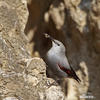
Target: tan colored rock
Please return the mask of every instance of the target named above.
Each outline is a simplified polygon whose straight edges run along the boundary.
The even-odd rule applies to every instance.
[[[2,100],[19,100],[17,98],[13,97],[7,97]]]
[[[99,43],[100,39],[100,34],[99,36],[100,30],[100,2],[99,1],[95,1],[93,2],[92,3],[92,7],[90,13],[89,19],[90,25],[89,24],[90,29],[92,35],[93,33],[93,39],[94,37],[93,43],[94,49],[95,47],[96,52],[100,53],[100,41]],[[96,4],[96,2],[97,2],[97,3]]]
[[[100,80],[98,76],[100,76],[100,67],[99,69],[100,63],[100,37],[100,0],[65,0],[63,1],[55,0],[51,2],[50,1],[50,5],[44,5],[48,8],[43,12],[42,11],[40,17],[38,15],[36,16],[37,20],[36,22],[33,21],[35,12],[33,12],[29,19],[35,24],[30,24],[30,27],[34,27],[33,31],[30,28],[26,27],[28,36],[30,31],[34,33],[34,34],[33,38],[31,35],[31,43],[35,42],[33,43],[35,44],[31,46],[32,48],[32,53],[33,55],[38,54],[43,58],[46,52],[50,47],[51,45],[49,40],[44,39],[41,33],[46,32],[48,33],[65,44],[67,52],[68,59],[69,61],[76,70],[77,75],[78,74],[82,81],[80,85],[77,84],[74,80],[70,79],[67,80],[68,87],[67,92],[68,90],[67,95],[65,100],[69,99],[70,100],[84,100],[89,98],[99,100],[100,96],[99,94],[100,92]],[[29,9],[30,12],[34,11],[35,7],[34,7],[31,2],[32,9]],[[41,7],[41,11],[46,7]],[[36,10],[37,11],[39,7],[37,7]],[[43,20],[38,20],[40,19],[45,19]],[[38,25],[35,23],[39,23]]]
[[[51,86],[47,91],[46,89],[46,100],[51,100],[52,97],[52,100],[64,100],[65,99],[63,91],[62,93],[60,92],[61,90],[60,86],[59,88],[55,86]]]
[[[56,0],[50,1],[45,0],[41,2],[42,1],[32,1],[28,4],[29,12],[29,17],[28,17],[27,4],[25,0],[0,0],[0,95],[0,100],[8,100],[13,99],[18,100],[22,99],[27,100],[46,100],[44,99],[50,100],[55,99],[59,100],[63,99],[68,100],[85,100],[85,96],[83,99],[84,94],[86,97],[87,95],[91,97],[96,98],[96,100],[99,100],[100,96],[100,86],[99,84],[100,80],[98,76],[100,75],[100,67],[99,69],[100,63],[100,37],[99,32],[100,34],[100,2],[96,0],[93,1],[89,0],[88,2],[85,0],[64,0],[64,2]],[[53,86],[49,88],[48,84],[51,80],[51,82],[55,81],[46,77],[46,66],[42,59],[38,58],[31,58],[29,54],[27,48],[26,50],[28,40],[24,33],[24,27],[26,33],[33,44],[29,45],[32,49],[32,54],[34,50],[34,54],[39,55],[43,57],[51,43],[44,39],[40,33],[47,32],[51,34],[55,38],[63,42],[67,49],[67,54],[69,61],[73,66],[76,72],[79,76],[82,82],[79,84],[72,79],[66,79],[65,85],[68,85],[66,96],[62,90],[65,87]],[[25,29],[25,25],[28,18],[28,21]],[[66,87],[65,90],[66,92]]]
[[[49,99],[48,98],[49,93],[48,95],[46,94],[49,88],[48,84],[49,80],[51,83],[55,81],[46,77],[46,65],[42,59],[38,58],[31,58],[30,54],[29,56],[29,51],[26,49],[28,41],[27,37],[25,36],[24,31],[25,26],[28,16],[28,11],[26,5],[27,5],[25,0],[0,0],[0,100],[45,100],[45,98]],[[54,88],[54,96],[58,98],[58,99],[62,96],[63,97],[64,97],[63,93],[58,85],[56,88]],[[61,96],[57,94],[56,92],[59,88],[59,94],[63,94]],[[52,90],[49,90],[50,94]],[[48,100],[52,100],[52,98],[51,98]]]
[[[49,15],[52,19],[52,20],[56,21],[54,22],[56,27],[58,30],[61,29],[64,23],[65,17],[64,8],[65,10],[64,4],[61,2],[58,7],[56,7],[53,5],[51,5],[50,10],[48,13],[49,13]],[[59,1],[55,2],[58,3],[59,3]],[[54,13],[55,13],[55,14],[54,15]],[[57,16],[58,16],[58,17],[57,18]]]

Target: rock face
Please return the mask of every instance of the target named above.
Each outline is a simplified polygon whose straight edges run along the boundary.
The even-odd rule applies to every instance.
[[[27,48],[28,40],[24,33],[24,31],[28,16],[27,3],[25,0],[0,0],[0,100],[45,100],[45,98],[48,100],[60,100],[64,98],[64,94],[61,90],[61,87],[59,86],[53,86],[53,85],[49,88],[48,84],[54,82],[54,80],[46,78],[46,65],[42,59],[38,58],[31,58],[31,57]],[[51,98],[51,96],[55,96]],[[51,93],[53,92],[54,94]]]
[[[68,88],[66,100],[76,100],[80,99],[82,100],[92,98],[99,100],[100,98],[100,94],[99,96],[100,90],[100,80],[98,76],[100,76],[100,65],[99,61],[100,57],[100,0],[62,0],[64,1],[58,0],[52,0],[54,1],[46,0],[41,0],[36,1],[32,0],[32,1],[27,0],[29,1],[28,5],[29,13],[30,11],[29,16],[25,31],[25,32],[30,40],[30,44],[29,47],[33,56],[40,56],[44,58],[44,56],[47,51],[50,47],[51,45],[49,40],[44,39],[41,33],[46,32],[51,35],[55,38],[61,41],[65,44],[66,48],[67,54],[69,61],[72,65],[81,79],[82,81],[80,85],[75,83],[73,80],[69,79],[68,82]],[[43,5],[43,2],[45,6],[40,6]]]
[[[99,79],[100,71],[100,60],[100,33],[100,0],[72,0],[42,0],[0,0],[0,100],[79,100],[92,99],[100,100],[100,77]],[[65,44],[68,58],[71,64],[80,78],[82,83],[78,84],[74,79],[67,79],[64,81],[64,85],[59,86],[59,85],[55,86],[55,85],[50,86],[54,81],[53,79],[47,78],[46,73],[46,65],[42,58],[37,57],[31,58],[30,53],[31,52],[33,56],[39,56],[44,58],[45,54],[51,45],[50,41],[45,39],[41,33],[46,32],[51,35],[55,38],[61,41]],[[27,7],[27,1],[28,3],[28,10]],[[26,34],[25,36],[24,31]]]

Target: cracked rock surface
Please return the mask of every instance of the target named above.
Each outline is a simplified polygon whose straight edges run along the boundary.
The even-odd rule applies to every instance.
[[[0,0],[0,100],[87,100],[82,96],[87,96],[94,99],[99,100],[100,98],[100,77],[99,79],[100,73],[100,16],[100,0],[61,0],[22,0]],[[65,87],[59,85],[55,85],[49,86],[51,84],[56,81],[50,78],[47,78],[46,73],[46,65],[43,59],[47,51],[51,46],[51,42],[45,39],[41,33],[45,33],[44,32],[49,34],[53,37],[63,42],[66,48],[66,54],[70,63],[73,67],[81,80],[81,82],[79,85],[74,79],[67,78],[64,82]]]
[[[49,89],[48,86],[48,81],[52,82],[55,80],[49,79],[46,76],[46,65],[44,61],[40,58],[31,58],[31,57],[27,48],[26,47],[28,40],[24,33],[25,25],[27,21],[28,15],[27,4],[26,0],[0,0],[0,100],[45,100],[45,98],[48,100],[52,100],[50,97],[51,95],[52,97],[52,90],[54,94],[54,98],[53,100],[61,100],[61,98],[64,98],[64,95],[59,86],[53,87],[52,85]]]

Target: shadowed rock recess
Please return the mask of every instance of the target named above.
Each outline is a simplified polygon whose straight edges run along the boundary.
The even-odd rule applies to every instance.
[[[26,0],[0,0],[0,100],[89,100],[91,99],[96,100],[100,100],[100,77],[99,79],[100,73],[100,0]],[[66,54],[70,63],[73,67],[81,80],[81,82],[79,85],[75,80],[67,78],[63,81],[61,85],[49,85],[55,82],[52,78],[47,78],[46,73],[46,65],[43,59],[45,59],[45,55],[47,51],[51,46],[51,42],[43,37],[41,33],[45,33],[44,32],[48,33],[53,37],[63,42],[66,47]]]

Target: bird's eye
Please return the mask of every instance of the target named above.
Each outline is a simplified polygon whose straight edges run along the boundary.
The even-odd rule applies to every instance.
[[[58,46],[61,46],[59,45],[61,44],[57,43]]]
[[[57,46],[61,46],[60,45],[58,42],[54,41],[54,42]]]

